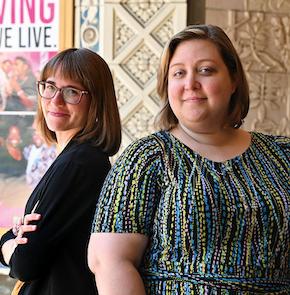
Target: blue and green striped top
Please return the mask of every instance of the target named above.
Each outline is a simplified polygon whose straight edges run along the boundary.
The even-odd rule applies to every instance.
[[[289,182],[290,138],[273,136],[252,132],[251,146],[241,155],[222,163],[211,161],[197,154],[167,131],[161,131],[132,143],[116,162],[107,177],[97,207],[92,232],[140,233],[149,236],[149,243],[140,270],[148,294],[290,294],[290,186]]]

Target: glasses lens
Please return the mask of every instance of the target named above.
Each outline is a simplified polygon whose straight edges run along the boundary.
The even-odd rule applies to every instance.
[[[53,98],[57,90],[57,88],[52,84],[45,82],[39,82],[38,85],[38,89],[40,96],[42,96],[44,98],[49,99]]]
[[[37,85],[38,87],[37,88],[40,96],[43,96],[44,89],[45,87],[44,82],[38,82]]]
[[[86,91],[82,91],[75,88],[69,87],[64,87],[60,89],[55,86],[55,85],[48,82],[43,81],[39,81],[38,84],[38,91],[40,96],[46,99],[52,99],[56,94],[59,89],[64,100],[64,101],[70,104],[77,104],[79,103],[83,93],[86,93]]]
[[[73,88],[69,87],[66,87],[62,88],[62,93],[64,100],[68,103],[74,104],[78,104],[80,100],[82,93],[80,90]]]

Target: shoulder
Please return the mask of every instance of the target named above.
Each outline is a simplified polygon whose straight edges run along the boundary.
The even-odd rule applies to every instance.
[[[264,134],[259,132],[252,132],[253,140],[254,138],[254,143],[261,149],[271,152],[278,154],[276,155],[282,154],[280,155],[285,155],[288,159],[289,161],[290,142],[290,138],[285,136]]]
[[[271,135],[258,132],[252,132],[253,137],[264,143],[270,145],[276,145],[285,147],[289,148],[290,146],[290,137],[279,135]]]
[[[119,158],[118,161],[123,161],[127,159],[133,162],[139,159],[138,161],[147,159],[148,161],[158,158],[162,157],[164,151],[168,146],[170,142],[168,132],[163,131],[159,131],[137,140],[131,143],[124,151]]]
[[[89,142],[80,143],[74,142],[70,142],[69,144],[57,158],[54,163],[54,166],[62,166],[65,170],[69,167],[78,169],[82,167],[85,169],[89,170],[108,171],[111,166],[108,155],[104,153],[101,149],[95,146]]]

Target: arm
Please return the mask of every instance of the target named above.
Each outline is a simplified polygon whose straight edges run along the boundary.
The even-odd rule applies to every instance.
[[[155,147],[155,143],[144,144],[142,140],[130,146],[115,163],[107,177],[102,189],[99,200],[97,204],[88,251],[88,260],[91,271],[95,274],[96,284],[101,295],[145,294],[145,287],[138,270],[141,261],[148,243],[149,238],[152,233],[152,224],[154,220],[155,210],[158,203],[158,194],[159,190],[158,183],[160,167],[159,152]],[[152,152],[148,157],[148,149],[152,148]],[[146,261],[151,254],[146,252]]]
[[[40,215],[38,214],[33,213],[31,214],[27,214],[24,218],[24,222],[22,223],[16,224],[15,223],[13,227],[17,233],[13,236],[13,238],[6,240],[3,244],[1,250],[3,258],[3,262],[9,265],[9,262],[11,257],[14,252],[14,251],[18,244],[25,244],[28,242],[27,238],[24,238],[23,235],[26,232],[31,232],[36,230],[37,226],[35,225],[30,225],[29,223],[33,221],[36,221],[40,219]],[[11,238],[10,232],[7,233],[10,235]]]
[[[17,95],[21,101],[21,102],[26,108],[31,109],[35,106],[37,93],[36,95],[36,89],[35,85],[36,81],[33,76],[29,75],[27,79],[23,85],[22,85],[18,82],[16,77],[12,78],[11,77],[10,84],[13,89],[17,94]],[[33,97],[33,99],[32,100],[29,96]]]
[[[50,269],[50,267],[56,257],[67,247],[72,236],[76,234],[85,241],[86,230],[89,234],[90,224],[98,193],[98,188],[102,184],[107,165],[101,161],[95,165],[86,165],[73,161],[70,158],[63,163],[58,161],[48,173],[34,192],[31,197],[35,197],[40,200],[36,212],[42,215],[38,223],[38,227],[36,231],[28,233],[23,236],[28,239],[28,243],[17,247],[13,253],[10,260],[10,275],[23,281],[29,281],[37,279]],[[82,233],[75,233],[76,228],[80,228],[82,226]],[[83,252],[79,255],[85,255]]]
[[[140,234],[122,233],[93,233],[91,236],[88,249],[88,261],[90,269],[94,273],[99,294],[102,295],[120,295],[124,294],[128,295],[132,294],[145,295],[145,291],[143,282],[138,271],[138,266],[139,266],[148,242],[148,238],[144,235]]]

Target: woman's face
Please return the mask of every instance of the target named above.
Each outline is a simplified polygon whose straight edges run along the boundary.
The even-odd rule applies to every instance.
[[[80,104],[70,104],[65,102],[60,91],[57,91],[55,95],[52,99],[47,99],[41,98],[41,102],[44,115],[48,128],[52,131],[56,133],[57,138],[65,138],[70,139],[79,131],[85,126],[87,118],[90,105],[90,100],[88,94],[83,94],[79,103]],[[46,79],[46,81],[51,83],[59,88],[68,87],[72,87],[81,90],[86,90],[82,85],[72,80],[64,79],[60,74],[59,70],[57,70],[54,76],[51,76]]]
[[[219,127],[224,125],[227,118],[229,102],[232,94],[235,90],[235,83],[233,82],[216,46],[211,42],[207,40],[190,40],[182,42],[178,45],[173,55],[169,65],[168,80],[168,95],[169,103],[178,120],[189,128],[208,126],[214,126]]]

